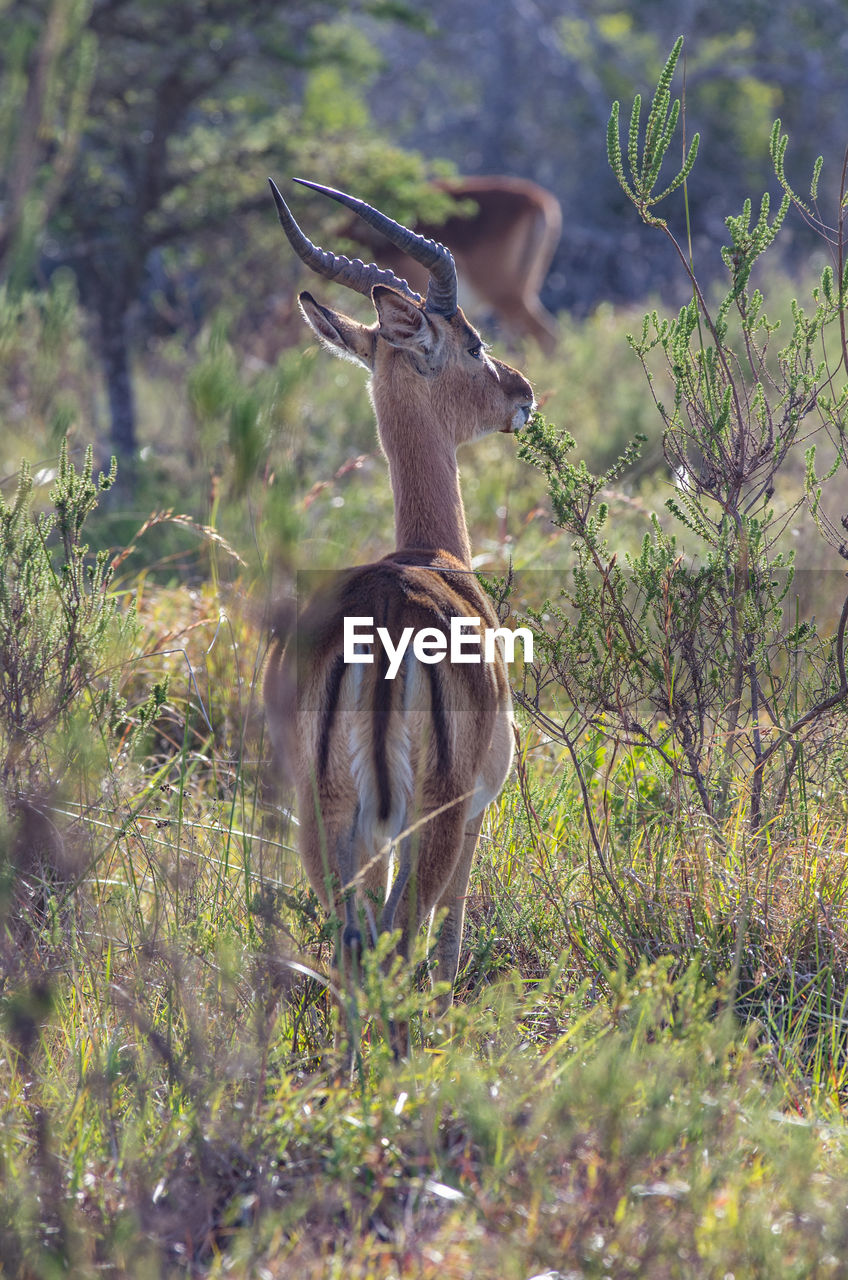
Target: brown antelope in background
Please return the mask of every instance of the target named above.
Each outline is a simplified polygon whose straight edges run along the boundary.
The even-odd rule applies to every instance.
[[[443,180],[433,184],[459,201],[471,201],[478,207],[469,216],[451,215],[441,224],[416,223],[413,230],[422,237],[437,238],[452,252],[459,278],[481,304],[490,309],[513,337],[532,337],[546,354],[551,354],[557,342],[557,320],[541,303],[539,295],[560,238],[562,221],[561,204],[551,192],[529,180],[504,176],[479,176]],[[353,220],[344,229],[344,235],[369,249],[376,260],[423,293],[427,286],[427,268],[409,252],[369,225]]]
[[[273,634],[263,687],[269,729],[281,765],[296,788],[301,856],[312,886],[324,905],[344,920],[343,953],[355,957],[361,942],[357,904],[363,908],[372,932],[400,927],[402,950],[434,907],[447,909],[437,943],[437,977],[453,983],[457,971],[469,873],[486,805],[497,795],[511,766],[513,739],[512,705],[503,651],[481,663],[421,662],[408,647],[394,679],[387,679],[387,654],[375,643],[373,664],[344,661],[344,618],[367,618],[384,629],[396,651],[409,630],[448,634],[452,618],[464,619],[470,635],[498,622],[471,568],[471,555],[455,454],[459,445],[494,431],[513,432],[525,425],[534,405],[532,387],[518,371],[488,356],[479,335],[458,307],[454,262],[447,248],[415,234],[345,193],[305,183],[348,206],[428,271],[426,301],[393,273],[321,250],[304,237],[277,188],[271,184],[281,223],[294,250],[316,273],[372,298],[377,320],[368,326],[320,304],[306,291],[298,298],[305,319],[332,353],[365,365],[394,498],[396,550],[377,562],[346,570],[302,611],[290,646]],[[388,849],[395,842],[393,881],[388,885]],[[378,925],[370,904],[384,902]]]

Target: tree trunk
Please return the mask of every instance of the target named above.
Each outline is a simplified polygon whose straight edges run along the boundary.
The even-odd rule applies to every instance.
[[[112,450],[126,469],[132,465],[137,446],[135,401],[132,382],[128,330],[128,308],[119,298],[100,295],[98,311],[100,352],[110,411],[110,439]]]

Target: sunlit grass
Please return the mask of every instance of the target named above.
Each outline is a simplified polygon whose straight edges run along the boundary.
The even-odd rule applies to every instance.
[[[100,795],[58,812],[89,852],[85,871],[71,887],[42,881],[49,907],[23,934],[10,930],[21,966],[4,999],[2,1151],[8,1196],[2,1226],[5,1255],[29,1275],[92,1274],[105,1263],[134,1276],[195,1265],[214,1274],[250,1275],[261,1264],[273,1275],[470,1274],[516,1277],[577,1264],[585,1274],[713,1274],[715,1269],[788,1276],[839,1274],[848,1165],[845,1159],[845,829],[834,819],[813,820],[806,838],[752,846],[743,821],[711,835],[680,831],[611,842],[612,882],[593,859],[571,776],[528,731],[519,777],[491,808],[472,880],[457,1007],[448,1020],[438,1018],[412,966],[385,978],[371,965],[355,1023],[341,1017],[327,991],[333,938],[305,885],[286,827],[260,777],[261,727],[254,719],[258,638],[245,618],[221,619],[215,594],[148,589],[141,598],[140,654],[160,636],[172,687],[145,763],[116,758]],[[388,1012],[411,1013],[416,1049],[408,1065],[393,1062],[385,1032]],[[143,682],[148,657],[127,673]]]

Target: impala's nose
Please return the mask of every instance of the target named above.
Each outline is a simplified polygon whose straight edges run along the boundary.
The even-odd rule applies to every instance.
[[[512,433],[520,431],[527,423],[534,409],[534,402],[519,404],[514,413],[510,425],[503,430],[508,433]]]

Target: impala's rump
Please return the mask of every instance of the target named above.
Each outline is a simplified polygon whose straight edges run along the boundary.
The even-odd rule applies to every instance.
[[[292,735],[314,767],[317,792],[338,795],[354,792],[359,813],[357,826],[363,841],[374,846],[395,838],[412,817],[426,811],[428,797],[437,808],[447,794],[454,799],[473,789],[489,745],[497,706],[509,702],[509,690],[501,663],[467,664],[446,675],[440,666],[421,663],[407,647],[396,680],[386,680],[386,650],[377,647],[372,664],[344,662],[344,620],[368,605],[371,615],[397,645],[404,630],[433,628],[448,633],[453,617],[477,618],[480,630],[497,622],[477,580],[448,556],[396,556],[334,576],[301,613],[286,657],[278,656],[281,682],[294,688]]]

